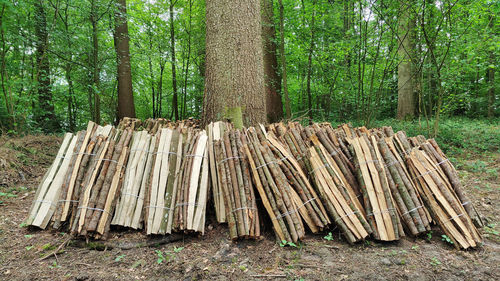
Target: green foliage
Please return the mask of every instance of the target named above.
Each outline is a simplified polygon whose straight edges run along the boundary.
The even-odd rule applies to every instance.
[[[119,262],[127,255],[123,254],[118,256],[114,259],[115,262]]]
[[[435,139],[442,150],[450,157],[463,154],[464,152],[478,154],[486,152],[500,152],[500,119],[491,120],[479,119],[474,119],[459,117],[454,117],[441,120],[439,127],[439,134]],[[426,138],[430,138],[432,133],[432,127],[428,127],[427,124],[433,125],[433,118],[428,123],[424,120],[406,121],[401,121],[394,119],[383,119],[372,122],[371,127],[392,126],[395,132],[401,130],[405,131],[408,136],[424,135]],[[351,122],[356,126],[361,126],[363,122]],[[334,126],[343,122],[333,122]]]
[[[442,241],[444,241],[448,243],[453,245],[454,243],[449,236],[445,235],[440,236],[442,237]]]
[[[429,263],[433,266],[436,266],[441,265],[441,264],[440,260],[436,257],[432,257],[434,258],[431,258],[431,262]]]
[[[322,238],[328,241],[333,241],[334,237],[333,239],[333,235],[332,232],[329,232],[328,235],[327,235]]]
[[[439,112],[444,117],[484,118],[491,107],[496,118],[500,113],[500,98],[489,99],[489,90],[499,91],[498,79],[500,40],[493,16],[500,14],[500,5],[494,1],[470,1],[460,0],[453,4],[447,2],[411,1],[411,7],[406,7],[399,1],[351,1],[344,7],[344,1],[283,0],[285,48],[289,94],[294,117],[301,117],[310,110],[315,121],[331,120],[336,123],[352,120],[361,125],[392,124],[408,126],[415,133],[431,136],[432,118]],[[104,0],[64,1],[42,1],[47,24],[48,48],[46,55],[50,68],[50,88],[55,115],[63,130],[81,130],[94,114],[94,96],[99,96],[102,123],[113,123],[116,118],[117,95],[116,74],[116,57],[113,38],[115,6]],[[38,105],[38,92],[35,24],[40,15],[32,1],[2,0],[0,4],[4,9],[1,17],[0,56],[0,133],[41,133],[43,125],[34,117],[45,113]],[[127,11],[133,90],[137,116],[142,119],[155,116],[170,118],[172,114],[172,64],[171,57],[169,0],[150,1],[127,0]],[[179,105],[182,118],[199,117],[202,109],[205,69],[205,0],[174,0],[174,27]],[[401,122],[390,119],[395,117],[398,98],[398,66],[402,59],[398,54],[398,32],[400,22],[406,20],[402,9],[408,10],[411,18],[418,18],[419,22],[413,30],[417,53],[413,60],[418,70],[418,112],[421,122]],[[493,134],[498,128],[498,119],[477,121],[451,118],[441,121],[438,140],[445,150],[460,153],[465,149],[479,151],[499,150],[499,133]],[[99,15],[95,24],[98,49],[94,50],[91,14]],[[310,92],[312,108],[308,108],[307,80],[309,74],[311,83]],[[279,21],[278,5],[273,0],[275,28]],[[486,72],[493,69],[497,79],[491,82]],[[438,66],[432,61],[429,47],[433,47]],[[432,45],[424,39],[424,30],[431,37]],[[278,64],[277,71],[282,75],[282,66]],[[93,81],[94,71],[99,81]]]
[[[298,247],[295,243],[284,240],[282,240],[279,245],[280,245],[280,247],[290,246],[291,247],[298,248]]]

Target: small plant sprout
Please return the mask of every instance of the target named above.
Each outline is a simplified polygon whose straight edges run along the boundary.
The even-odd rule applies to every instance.
[[[118,256],[117,256],[114,261],[117,262],[119,262],[127,255],[123,254]]]
[[[154,251],[157,253],[157,264],[160,264],[167,260],[168,258],[162,251],[158,250]]]
[[[429,242],[431,241],[432,237],[432,231],[430,231],[426,234],[427,236],[426,240]]]
[[[185,247],[175,247],[174,245],[174,252],[177,253],[181,252],[184,248]]]
[[[328,241],[333,241],[333,236],[332,232],[329,232],[328,235],[324,236],[323,238]]]
[[[293,247],[297,247],[297,245],[295,243],[286,241],[287,240],[282,240],[280,243],[280,247],[290,246]]]
[[[454,243],[451,239],[451,238],[446,235],[442,235],[442,241],[444,241],[450,244],[454,244]]]
[[[440,260],[436,257],[433,257],[431,260],[430,264],[433,266],[441,265],[441,264]]]

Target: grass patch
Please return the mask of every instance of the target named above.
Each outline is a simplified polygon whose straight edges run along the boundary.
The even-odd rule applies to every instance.
[[[445,118],[440,121],[438,136],[435,139],[443,151],[450,156],[457,156],[466,153],[478,154],[488,152],[500,152],[500,119],[495,119],[491,120],[485,119],[474,119],[459,117]],[[428,128],[426,120],[402,121],[394,119],[373,120],[371,127],[392,126],[395,132],[401,130],[405,131],[408,136],[424,135],[428,139],[432,132],[433,120],[429,120],[430,129]],[[363,126],[362,122],[351,122],[353,126]],[[331,122],[335,127],[343,122]]]

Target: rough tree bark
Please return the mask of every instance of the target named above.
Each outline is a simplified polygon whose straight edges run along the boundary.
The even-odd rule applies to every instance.
[[[212,121],[234,117],[227,114],[241,111],[244,125],[254,125],[258,123],[266,123],[265,93],[260,14],[260,0],[241,1],[237,0],[214,0],[206,2],[206,58],[205,87],[203,109],[203,123],[207,124]]]
[[[52,132],[60,128],[58,121],[56,117],[52,97],[50,74],[50,66],[48,54],[48,36],[46,18],[46,14],[43,5],[43,1],[39,0],[34,1],[35,15],[35,35],[36,39],[35,43],[36,49],[35,55],[36,57],[36,65],[37,67],[36,76],[38,87],[38,107],[34,110],[35,118],[41,128],[46,132]]]
[[[415,44],[411,40],[413,36],[411,35],[415,27],[411,14],[410,3],[406,2],[402,2],[400,5],[401,12],[400,14],[398,36],[399,37],[398,44],[398,54],[400,61],[398,68],[398,95],[397,118],[401,120],[413,118],[416,110],[416,99],[414,91],[414,82],[412,76],[412,53],[415,48]]]
[[[129,51],[129,40],[127,20],[126,0],[117,0],[117,9],[115,13],[115,31],[114,35],[115,43],[115,49],[117,57],[117,67],[118,89],[118,119],[122,119],[124,117],[131,117],[135,118],[135,109],[132,87],[131,69]]]
[[[272,123],[280,120],[283,116],[283,106],[280,93],[281,85],[281,78],[278,72],[278,67],[276,47],[273,6],[273,0],[261,0],[261,18],[262,26],[264,65],[264,75],[266,91],[266,112],[268,121]]]
[[[98,33],[98,14],[96,0],[92,0],[91,3],[90,19],[92,27],[92,54],[91,58],[92,72],[92,79],[93,87],[90,87],[90,92],[89,103],[92,115],[92,118],[95,123],[100,124],[100,94],[99,90],[100,86],[100,72],[98,54],[99,54]]]

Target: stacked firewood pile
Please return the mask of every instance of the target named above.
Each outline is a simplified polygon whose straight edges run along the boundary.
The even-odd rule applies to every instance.
[[[111,126],[102,127],[90,122],[86,130],[73,134],[66,134],[56,158],[40,184],[26,223],[43,229],[52,224],[53,228],[68,229],[73,235],[97,238],[106,238],[112,225],[144,230],[146,234],[168,234],[179,231],[204,233],[207,209],[213,206],[216,222],[228,224],[231,239],[260,237],[264,214],[269,220],[278,239],[295,242],[303,238],[307,230],[315,233],[333,227],[338,228],[348,242],[353,243],[372,237],[377,240],[392,241],[408,235],[417,236],[430,230],[433,223],[439,225],[457,248],[467,249],[481,244],[482,238],[476,227],[482,226],[480,218],[463,191],[455,169],[433,139],[426,140],[423,136],[408,138],[404,132],[394,133],[390,127],[371,129],[350,127],[347,123],[334,129],[329,123],[317,123],[305,127],[298,123],[279,123],[236,130],[232,124],[224,122],[211,123],[203,131],[196,120],[171,122],[164,119],[142,120],[127,118],[122,120],[116,129]]]

